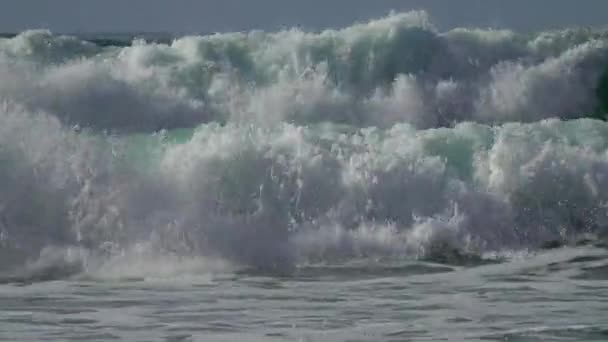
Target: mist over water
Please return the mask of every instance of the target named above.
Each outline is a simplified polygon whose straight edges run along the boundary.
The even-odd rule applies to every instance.
[[[249,32],[183,37],[166,44],[136,40],[131,44],[102,44],[43,31],[28,31],[0,41],[0,269],[18,277],[61,277],[80,273],[99,278],[248,268],[288,274],[300,265],[342,262],[357,259],[426,259],[453,262],[537,249],[548,242],[575,243],[583,239],[598,244],[608,231],[608,123],[593,118],[602,117],[601,83],[608,64],[608,32],[576,28],[522,35],[508,30],[458,29],[440,33],[424,12],[407,12],[336,30],[312,33],[293,29],[277,32]]]

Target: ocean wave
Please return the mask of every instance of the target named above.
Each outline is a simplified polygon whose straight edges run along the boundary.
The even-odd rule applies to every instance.
[[[339,125],[304,127],[286,123],[271,127],[234,123],[201,125],[178,143],[168,135],[116,136],[64,127],[54,116],[11,111],[2,114],[2,188],[1,227],[3,260],[29,259],[47,246],[78,246],[115,255],[145,242],[161,252],[183,256],[204,256],[262,269],[288,270],[301,261],[327,261],[361,257],[424,257],[436,255],[438,249],[479,255],[492,251],[537,248],[547,241],[573,241],[584,236],[605,234],[608,198],[602,190],[608,178],[608,124],[585,118],[568,122],[553,120],[527,124],[513,123],[495,126],[463,122],[452,128],[420,130],[409,124],[400,124],[388,129],[374,128],[349,130]]]
[[[438,32],[424,12],[410,12],[337,30],[309,33],[294,29],[274,33],[254,32],[178,38],[169,44],[137,41],[128,46],[101,46],[78,38],[53,35],[46,31],[32,31],[0,40],[0,99],[0,270],[26,264],[35,276],[55,269],[37,260],[57,260],[61,270],[101,275],[130,272],[116,267],[122,261],[147,259],[198,265],[198,260],[218,260],[232,266],[289,273],[300,263],[328,263],[360,258],[415,258],[461,263],[491,252],[536,249],[553,240],[563,244],[583,239],[602,239],[606,236],[608,196],[603,189],[608,186],[608,123],[584,117],[602,115],[602,88],[607,50],[605,32],[573,29],[524,35],[509,31],[466,29]]]
[[[473,121],[482,123],[529,122],[552,117],[568,119],[590,116],[599,104],[597,89],[607,64],[606,32],[583,29],[568,29],[527,35],[506,30],[458,29],[439,33],[425,12],[407,12],[337,30],[328,30],[314,33],[293,29],[276,32],[253,31],[177,38],[168,44],[136,40],[129,46],[102,46],[74,37],[53,35],[47,31],[27,31],[13,38],[0,40],[0,73],[6,81],[0,88],[0,98],[17,102],[34,111],[44,111],[56,116],[64,123],[103,130],[149,132],[180,127],[194,127],[202,123],[243,121],[267,124],[286,122],[305,124],[324,122],[345,123],[360,127],[377,126],[388,127],[397,123],[410,123],[419,128],[449,127],[463,121]]]

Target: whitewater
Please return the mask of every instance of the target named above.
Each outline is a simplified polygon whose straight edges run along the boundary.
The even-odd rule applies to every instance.
[[[608,30],[576,27],[533,33],[474,28],[439,31],[425,12],[406,12],[339,29],[312,32],[294,28],[273,32],[257,31],[181,37],[95,36],[69,36],[38,30],[0,37],[0,341],[82,340],[175,341],[602,341],[608,339],[608,145]]]

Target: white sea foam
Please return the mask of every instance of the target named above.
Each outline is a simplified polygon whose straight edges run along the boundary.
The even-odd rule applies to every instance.
[[[0,98],[4,101],[0,114],[0,267],[5,269],[20,264],[36,265],[42,251],[81,250],[81,266],[92,274],[121,276],[138,267],[146,277],[151,264],[163,265],[164,273],[171,272],[171,264],[214,265],[217,259],[232,265],[287,272],[301,261],[329,261],[355,257],[435,257],[438,251],[479,254],[535,248],[547,241],[566,241],[588,234],[605,234],[608,196],[602,191],[608,184],[608,124],[585,118],[597,107],[596,87],[605,67],[607,47],[603,33],[583,30],[554,31],[525,36],[509,31],[459,29],[438,33],[423,12],[411,12],[338,30],[309,33],[294,29],[274,33],[254,32],[180,38],[168,45],[138,41],[127,47],[99,45],[35,30],[0,42]]]

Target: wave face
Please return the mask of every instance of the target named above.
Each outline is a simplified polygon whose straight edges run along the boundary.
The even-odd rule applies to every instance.
[[[77,269],[98,270],[130,260],[156,260],[160,257],[217,259],[241,267],[288,271],[300,263],[341,261],[359,257],[400,258],[493,253],[534,248],[549,241],[569,241],[606,235],[608,208],[608,123],[587,117],[603,116],[602,84],[608,64],[608,32],[574,29],[523,35],[508,31],[466,29],[438,32],[424,12],[409,12],[341,29],[310,33],[295,29],[272,33],[254,32],[183,37],[166,44],[136,40],[131,44],[91,41],[34,30],[0,40],[0,120],[0,270],[58,260]]]

